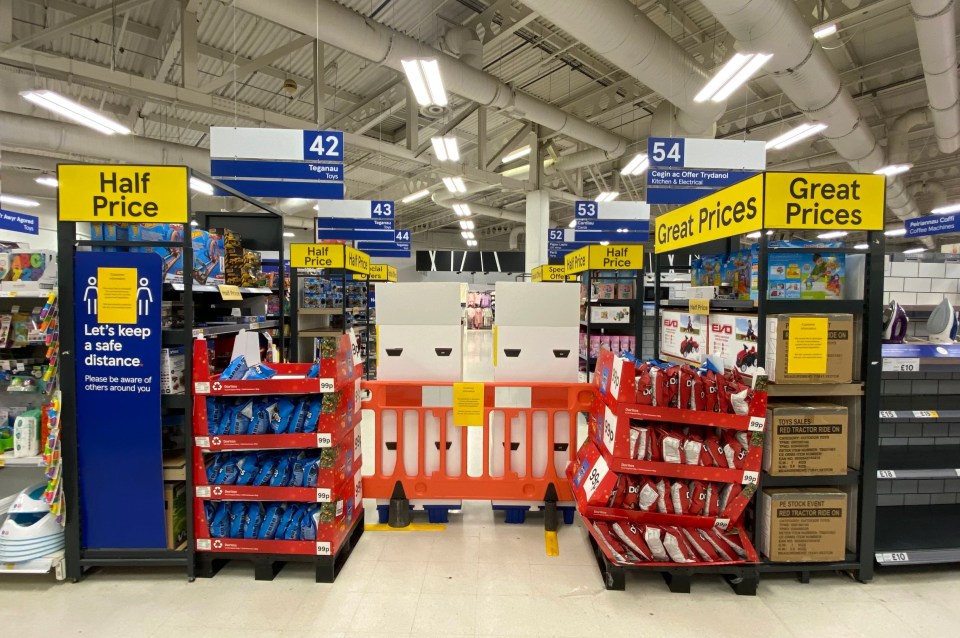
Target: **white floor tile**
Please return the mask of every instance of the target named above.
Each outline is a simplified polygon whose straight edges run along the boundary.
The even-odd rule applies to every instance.
[[[420,636],[437,636],[474,635],[476,630],[477,595],[473,594],[465,594],[445,593],[431,594],[423,593],[420,597],[413,626],[413,634]]]
[[[478,583],[480,567],[478,563],[466,562],[462,563],[454,562],[432,562],[427,565],[426,572],[421,591],[424,594],[476,594],[478,590]]]

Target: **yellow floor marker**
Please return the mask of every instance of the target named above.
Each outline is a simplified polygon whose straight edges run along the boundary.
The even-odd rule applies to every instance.
[[[557,532],[553,531],[545,531],[545,538],[546,556],[559,556],[560,554]]]
[[[365,531],[382,532],[438,532],[445,531],[446,524],[420,523],[411,523],[410,525],[400,528],[391,527],[387,524],[369,524],[364,527]]]

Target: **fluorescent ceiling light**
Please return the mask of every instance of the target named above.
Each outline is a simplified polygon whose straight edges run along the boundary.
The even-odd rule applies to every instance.
[[[604,202],[613,201],[619,197],[619,192],[613,191],[601,191],[595,199],[595,201],[600,203]]]
[[[519,159],[525,156],[530,154],[532,148],[528,145],[510,153],[502,158],[501,163],[506,164]]]
[[[130,129],[113,120],[102,115],[78,103],[66,98],[55,92],[47,90],[20,92],[21,97],[37,105],[54,112],[66,118],[107,135],[112,135],[116,133],[126,135],[131,133]]]
[[[286,231],[284,232],[283,233],[283,237],[287,237],[290,238],[295,237],[295,233]]]
[[[960,202],[955,204],[951,204],[936,208],[932,209],[930,213],[935,215],[952,213],[956,212],[960,212]]]
[[[432,137],[431,142],[434,152],[435,157],[440,161],[459,161],[460,157],[457,139],[451,135],[447,137]]]
[[[467,217],[471,216],[471,211],[469,205],[465,204],[454,204],[453,209],[458,216]]]
[[[454,193],[466,193],[467,190],[461,177],[443,177],[442,182],[449,192]]]
[[[36,200],[10,195],[2,194],[4,195],[0,195],[0,203],[16,206],[31,207],[36,207],[40,205]]]
[[[918,253],[925,252],[927,249],[923,247],[917,247],[919,248],[915,248],[904,250],[903,253],[906,254],[913,254]]]
[[[568,228],[575,228],[576,226],[576,219],[572,219],[568,225]]]
[[[840,238],[844,237],[848,235],[848,231],[829,231],[817,235],[817,238],[825,240],[830,239]]]
[[[874,171],[873,173],[879,175],[892,176],[904,173],[908,171],[912,168],[912,164],[907,163],[905,164],[896,164],[888,165]]]
[[[423,198],[429,195],[431,191],[424,189],[411,194],[401,199],[401,203],[409,203]],[[320,206],[316,205],[313,209],[318,210]]]
[[[510,169],[499,172],[502,176],[508,177],[512,177],[524,174],[529,173],[530,169],[530,164],[525,164]]]
[[[906,235],[906,228],[898,228],[884,231],[884,236],[901,236]]]
[[[468,247],[476,247],[478,244],[476,240],[467,240],[466,243]]]
[[[214,195],[214,187],[208,183],[195,177],[191,176],[189,180],[189,185],[190,189],[202,194],[212,196]]]
[[[641,153],[634,156],[626,166],[620,170],[621,175],[628,175],[637,176],[643,174],[647,169],[649,165],[648,155],[644,153]]]
[[[761,232],[759,231],[755,231],[757,232],[753,232],[746,235],[746,238],[755,239],[760,238],[761,236]]]
[[[817,28],[813,32],[813,37],[817,39],[822,39],[834,34],[837,33],[838,29],[837,25],[834,23],[830,23]]]
[[[438,60],[434,58],[429,59],[420,59],[402,60],[402,65],[416,100],[422,106],[433,104],[443,106],[448,104],[440,73]]]
[[[759,70],[766,62],[772,58],[772,54],[755,53],[747,54],[738,53],[733,56],[701,90],[694,98],[694,102],[703,102],[707,101],[722,102]]]
[[[605,246],[609,245],[610,242],[608,241],[602,241],[601,240],[600,245]]]
[[[466,239],[474,239],[474,233],[470,231],[461,231],[461,236]]]
[[[853,249],[860,250],[866,250],[870,247],[868,243],[859,243],[861,244],[856,244]]]
[[[45,175],[35,178],[35,182],[42,185],[55,188],[58,187],[58,181],[56,177]]]
[[[469,220],[461,220],[459,223],[461,229],[466,230],[473,230],[475,226],[474,222]]]
[[[802,140],[813,136],[827,128],[827,124],[821,123],[804,123],[771,140],[766,143],[766,149],[771,150],[778,150],[792,145]]]

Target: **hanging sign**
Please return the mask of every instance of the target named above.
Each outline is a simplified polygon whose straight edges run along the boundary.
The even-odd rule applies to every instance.
[[[292,267],[318,269],[324,268],[337,269],[344,269],[364,275],[368,275],[370,265],[369,256],[362,252],[351,247],[340,244],[324,243],[311,244],[295,243],[290,245],[290,263]]]
[[[102,165],[81,165],[59,164],[58,169],[58,221],[133,223],[183,223],[187,221],[189,208],[188,169],[182,166]]]
[[[589,270],[640,270],[643,266],[643,247],[632,245],[619,245],[597,246],[590,245],[565,256],[565,271],[567,275],[575,274]]]
[[[574,204],[575,220],[575,229],[582,231],[589,230],[612,231],[616,230],[642,232],[644,237],[639,241],[646,241],[649,230],[649,204],[641,201],[613,201],[607,202],[585,201],[579,201]]]
[[[711,192],[728,187],[749,178],[766,167],[766,153],[765,142],[745,140],[722,140],[691,138],[648,138],[648,157],[650,166],[646,174],[647,185],[646,196],[649,203],[666,204],[686,204],[706,196]]]
[[[394,230],[395,205],[393,201],[385,200],[320,200],[315,207],[317,211],[316,227],[318,240],[339,239],[351,241],[363,240],[388,241],[386,232]],[[379,231],[379,235],[364,235],[372,231]]]
[[[907,238],[931,235],[960,232],[960,213],[956,213],[945,215],[932,215],[906,220],[903,224],[907,231],[906,236]],[[948,252],[946,249],[941,252]]]
[[[39,234],[39,218],[36,216],[0,209],[0,229],[15,232],[37,235]]]
[[[408,229],[398,229],[393,231],[391,235],[388,239],[380,240],[375,240],[357,241],[357,248],[375,257],[384,257],[409,258],[411,251],[411,231]]]
[[[563,282],[566,278],[566,270],[564,265],[543,265],[533,269],[531,278],[533,282]]]
[[[395,267],[383,264],[370,264],[369,278],[372,282],[397,282],[397,271]]]
[[[160,381],[162,259],[155,253],[76,252],[74,265],[75,313],[76,432],[78,440],[80,485],[79,514],[82,520],[83,548],[166,548],[162,476],[158,469],[162,464]],[[129,519],[119,526],[116,518],[118,502]],[[129,418],[136,414],[135,425]]]
[[[767,172],[765,179],[764,227],[774,229],[873,230],[882,230],[884,225],[885,185],[885,175],[851,173],[789,173]]]

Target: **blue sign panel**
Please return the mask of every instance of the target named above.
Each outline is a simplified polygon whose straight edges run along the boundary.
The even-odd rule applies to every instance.
[[[82,543],[84,548],[166,548],[166,539],[162,472],[162,450],[160,406],[160,352],[161,346],[162,258],[153,253],[76,252],[75,261],[76,350],[76,409],[80,486],[79,510],[82,522]]]
[[[16,232],[37,235],[39,232],[39,218],[36,216],[0,209],[0,229]]]
[[[650,166],[684,166],[684,159],[685,139],[681,138],[662,138],[650,137],[648,140],[648,155]]]
[[[590,244],[583,242],[564,242],[548,242],[548,258],[559,258],[564,256],[569,253],[579,249]]]
[[[292,161],[229,160],[223,159],[211,159],[211,175],[220,180],[232,178],[260,178],[314,180],[329,181],[343,181],[343,164],[335,163],[310,161],[306,162]]]
[[[629,232],[605,231],[594,231],[590,230],[586,231],[577,230],[574,234],[574,240],[577,242],[582,242],[594,244],[604,241],[615,243],[642,243],[649,238],[649,234],[645,232],[644,233],[628,231]]]
[[[943,215],[932,215],[906,220],[904,224],[907,231],[906,237],[914,237],[950,233],[960,232],[960,213]]]
[[[370,213],[372,218],[392,218],[394,215],[394,202],[389,200],[372,200],[370,203]]]
[[[241,180],[221,179],[222,183],[251,197],[272,197],[314,199],[342,199],[344,192],[344,183],[330,182],[252,180]],[[230,193],[218,191],[217,196],[226,196]]]
[[[365,253],[372,258],[411,258],[411,252],[409,244],[405,250],[400,248],[392,249],[375,248],[371,247],[379,244],[374,243],[358,242],[357,249]]]
[[[625,229],[649,234],[649,221],[645,220],[611,220],[583,218],[576,219],[576,230],[610,230]]]
[[[335,240],[360,241],[370,241],[394,243],[394,230],[377,230],[341,229],[316,228],[316,241]]]
[[[705,188],[714,190],[730,186],[755,175],[755,171],[742,171],[721,169],[675,168],[650,168],[647,174],[647,181],[648,187],[662,187]]]
[[[347,218],[317,218],[316,225],[319,228],[332,229],[340,229],[393,230],[394,223],[392,218],[381,219]]]
[[[315,159],[333,161],[343,161],[343,133],[339,131],[313,131],[303,130],[303,160]]]
[[[658,188],[648,186],[646,192],[647,202],[651,204],[686,204],[695,201],[712,193],[715,190],[672,188]]]

